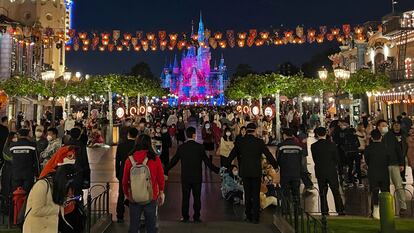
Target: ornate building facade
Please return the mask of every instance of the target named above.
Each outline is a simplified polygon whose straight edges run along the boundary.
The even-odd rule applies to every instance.
[[[204,45],[197,48],[193,45],[188,48],[188,50],[183,52],[180,63],[178,61],[177,56],[175,56],[174,61],[169,66],[166,64],[161,74],[162,87],[170,90],[169,105],[183,104],[194,104],[199,103],[215,105],[221,105],[225,103],[224,95],[224,91],[227,86],[228,77],[227,74],[227,69],[222,55],[218,66],[217,62],[212,69],[211,64],[211,54],[207,39],[206,40],[204,26],[201,15],[200,19],[197,37],[199,44]]]

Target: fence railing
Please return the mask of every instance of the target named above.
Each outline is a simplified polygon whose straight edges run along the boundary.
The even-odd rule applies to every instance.
[[[96,223],[101,219],[105,217],[110,217],[111,215],[109,211],[109,205],[110,199],[109,195],[110,187],[109,183],[106,183],[106,185],[95,185],[91,187],[88,191],[87,202],[85,206],[86,211],[87,215],[86,229],[86,233],[90,233],[93,226]],[[104,190],[101,193],[94,197],[92,197],[92,193],[95,189],[99,188]]]
[[[311,215],[310,213],[305,212],[303,208],[300,205],[300,201],[293,201],[292,197],[281,194],[278,200],[278,204],[277,213],[285,219],[292,227],[295,231],[295,233],[329,233],[327,223],[327,219],[325,215],[323,215],[319,218]]]

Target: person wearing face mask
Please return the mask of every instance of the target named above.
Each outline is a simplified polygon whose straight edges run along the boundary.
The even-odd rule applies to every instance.
[[[260,213],[259,215],[260,207],[260,192],[262,172],[261,160],[263,154],[274,168],[277,168],[277,162],[268,148],[264,143],[262,139],[257,138],[257,126],[253,123],[249,123],[246,128],[246,136],[237,141],[234,147],[231,151],[227,162],[230,163],[237,157],[240,170],[240,177],[242,177],[245,195],[245,202],[246,208],[245,212],[246,216],[245,220],[257,224],[259,223]]]
[[[181,115],[178,119],[177,128],[177,132],[176,139],[178,144],[181,144],[185,142],[185,124],[182,116]]]
[[[242,139],[246,134],[246,127],[244,126],[243,125],[240,129],[240,133],[236,136],[235,141],[236,143]]]
[[[145,118],[141,118],[138,125],[138,136],[142,134],[146,134],[149,135],[149,133],[150,133],[148,128],[146,128],[146,122]]]
[[[212,156],[214,149],[214,136],[212,131],[210,122],[208,121],[206,121],[203,127],[202,132],[202,136],[203,144],[207,153],[209,157],[210,161],[212,161]]]
[[[222,197],[226,200],[236,205],[241,203],[243,199],[243,187],[241,183],[241,179],[239,176],[238,171],[238,167],[234,165],[231,165],[230,168],[222,168],[221,171],[222,181],[221,185]]]
[[[3,163],[1,171],[1,193],[3,197],[7,197],[9,196],[11,192],[12,178],[12,155],[10,150],[10,146],[12,142],[13,143],[17,142],[18,138],[16,132],[11,131],[8,135],[4,148],[2,152]],[[4,207],[7,207],[6,203],[0,203],[3,209],[1,209],[0,211],[4,210],[6,211],[8,210]],[[6,200],[1,200],[4,201]]]
[[[47,131],[47,137],[48,144],[45,150],[40,153],[40,156],[43,162],[42,163],[43,167],[45,165],[62,145],[61,140],[57,135],[58,135],[58,130],[55,128],[49,128]]]
[[[344,215],[344,207],[340,192],[339,193],[338,173],[336,169],[339,161],[338,151],[335,144],[326,139],[327,135],[327,130],[323,127],[317,127],[314,131],[316,137],[318,141],[312,144],[311,147],[312,157],[315,164],[315,176],[316,176],[319,188],[319,193],[321,200],[321,208],[322,214],[328,214],[329,210],[327,199],[328,187],[331,189],[334,198],[336,210],[340,215]]]
[[[10,146],[10,150],[12,159],[12,189],[13,191],[20,187],[21,187],[28,193],[32,187],[34,183],[34,179],[39,173],[39,164],[37,151],[35,142],[33,142],[29,136],[29,129],[20,129],[18,132],[18,138],[17,142],[12,142]]]
[[[378,120],[377,125],[377,129],[381,132],[382,136],[382,143],[384,143],[388,153],[389,153],[389,164],[388,169],[390,178],[395,187],[400,208],[399,215],[404,216],[406,212],[407,208],[405,192],[403,188],[402,180],[400,172],[403,172],[405,160],[402,148],[399,143],[394,132],[393,131],[389,131],[388,124],[385,120]]]
[[[168,128],[166,124],[164,124],[163,126],[162,124],[161,135],[161,140],[162,146],[160,158],[162,163],[164,167],[167,167],[169,164],[169,151],[172,146],[172,140],[170,135],[168,131]]]
[[[220,156],[220,161],[221,167],[229,167],[228,156],[229,158],[230,153],[234,146],[234,143],[231,130],[228,128],[226,128],[222,137],[216,154]]]
[[[124,123],[121,127],[119,133],[119,143],[122,143],[128,140],[128,135],[129,129],[130,129],[132,124],[132,120],[130,118],[126,118]]]
[[[44,127],[42,126],[36,126],[35,133],[35,140],[38,153],[40,153],[44,151],[48,145],[48,142],[44,135]]]
[[[401,123],[397,121],[393,123],[392,128],[393,129],[392,131],[395,135],[400,146],[403,154],[403,159],[404,163],[403,165],[403,169],[400,174],[404,184],[405,181],[406,183],[406,173],[405,169],[406,163],[405,163],[407,155],[407,150],[408,148],[407,143],[407,139],[406,135],[402,130]]]

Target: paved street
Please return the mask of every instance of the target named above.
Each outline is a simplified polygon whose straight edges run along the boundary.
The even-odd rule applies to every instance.
[[[159,214],[160,232],[236,232],[240,233],[247,232],[269,233],[272,232],[272,221],[274,208],[269,208],[262,212],[262,223],[259,225],[253,225],[242,222],[244,215],[244,206],[235,207],[222,199],[220,188],[220,177],[208,170],[204,170],[204,175],[202,193],[202,208],[201,212],[203,224],[183,224],[178,221],[181,216],[181,200],[180,165],[178,164],[174,169],[170,171],[169,178],[166,187],[166,204],[159,209]],[[92,175],[91,179],[93,184],[104,184],[109,181],[111,187],[110,194],[110,212],[112,213],[114,222],[110,229],[106,233],[111,233],[126,232],[128,228],[128,213],[125,214],[126,222],[122,224],[116,223],[116,204],[118,189],[118,182],[115,176],[114,166],[116,147],[109,148],[99,148],[89,149],[89,160],[91,165]],[[173,147],[170,152],[170,156],[174,155],[176,147]],[[219,166],[219,158],[214,158],[214,163]],[[201,138],[200,134],[197,138]],[[191,209],[190,216],[192,215]]]

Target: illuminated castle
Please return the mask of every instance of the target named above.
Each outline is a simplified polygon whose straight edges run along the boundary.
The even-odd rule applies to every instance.
[[[223,56],[221,57],[218,67],[216,63],[212,69],[210,64],[211,58],[210,48],[208,45],[208,41],[205,37],[204,25],[200,13],[200,19],[198,31],[198,44],[204,45],[197,48],[194,46],[189,47],[188,50],[183,52],[180,64],[178,62],[177,56],[175,56],[173,64],[168,65],[166,64],[161,74],[162,86],[164,88],[168,88],[172,95],[178,96],[178,103],[174,97],[170,97],[169,102],[170,105],[204,103],[214,105],[220,105],[224,104],[224,91],[227,85],[227,69],[225,65]]]

